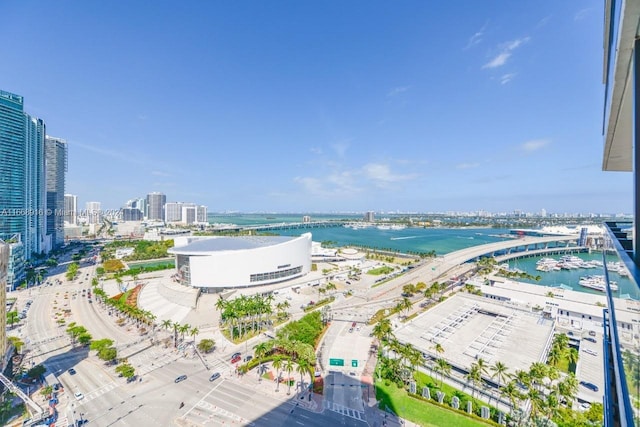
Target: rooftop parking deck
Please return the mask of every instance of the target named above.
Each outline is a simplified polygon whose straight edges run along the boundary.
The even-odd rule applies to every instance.
[[[444,358],[453,365],[466,369],[480,357],[490,364],[500,361],[506,364],[511,372],[518,370],[527,370],[531,364],[544,359],[545,349],[553,332],[553,322],[541,316],[468,294],[457,294],[417,317],[408,323],[399,327],[395,332],[396,338],[402,342],[409,343],[427,355]],[[445,350],[442,355],[435,354],[435,346],[439,343]]]

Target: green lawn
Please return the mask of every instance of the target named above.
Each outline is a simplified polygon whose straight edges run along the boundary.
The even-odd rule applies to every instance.
[[[563,358],[559,360],[557,365],[556,366],[559,371],[569,374],[570,373],[575,373],[576,368],[576,364],[570,363],[568,358],[567,357],[563,357]]]
[[[381,266],[381,267],[369,270],[366,274],[373,275],[381,275],[390,273],[394,271],[394,269],[390,267],[386,266]]]
[[[389,408],[399,416],[422,426],[435,426],[448,427],[452,426],[461,427],[485,427],[488,425],[479,421],[458,413],[454,410],[450,410],[408,396],[405,390],[399,389],[396,385],[392,383],[387,387],[382,380],[376,383],[376,397],[380,402],[381,409]]]

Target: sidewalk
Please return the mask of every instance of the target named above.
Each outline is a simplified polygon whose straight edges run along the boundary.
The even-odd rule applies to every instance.
[[[234,373],[231,379],[233,381],[238,381],[255,389],[264,394],[277,399],[283,402],[287,402],[312,412],[321,413],[324,409],[323,403],[324,399],[323,395],[315,393],[312,394],[311,400],[309,400],[309,392],[305,390],[301,395],[299,392],[299,387],[292,385],[290,391],[290,395],[287,395],[288,386],[284,383],[280,383],[278,392],[275,391],[278,385],[275,380],[270,380],[263,378],[259,381],[258,380],[256,368],[244,375],[238,376]],[[292,372],[291,377],[296,378],[296,385],[299,381],[299,374]],[[265,372],[272,372],[273,376],[276,377],[276,372],[269,366]],[[304,379],[308,382],[308,376]]]

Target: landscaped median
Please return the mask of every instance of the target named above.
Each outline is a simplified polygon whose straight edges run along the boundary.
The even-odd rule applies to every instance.
[[[498,426],[498,424],[490,421],[485,421],[474,415],[439,404],[433,401],[429,401],[416,395],[410,395],[407,391],[402,388],[398,388],[396,384],[392,382],[383,380],[378,380],[375,385],[376,391],[376,397],[380,403],[380,408],[384,410],[388,408],[400,417],[424,426],[437,426],[448,427],[452,426],[461,427],[474,427],[491,425]]]

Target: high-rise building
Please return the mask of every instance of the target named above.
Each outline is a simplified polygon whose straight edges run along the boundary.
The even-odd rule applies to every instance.
[[[4,308],[6,305],[7,279],[7,273],[10,253],[9,246],[0,239],[0,306]],[[6,317],[4,311],[0,317],[0,368],[4,371],[5,365],[4,367],[5,354],[7,350],[6,323]]]
[[[64,220],[67,224],[72,225],[77,225],[78,206],[77,205],[77,196],[70,194],[64,194]]]
[[[46,129],[43,121],[32,117],[24,112],[23,97],[15,94],[0,90],[0,213],[0,234],[7,235],[20,234],[20,239],[24,247],[24,256],[28,259],[35,253],[47,252],[50,247],[46,234],[46,193],[44,145]]]
[[[374,222],[375,218],[375,215],[373,211],[369,211],[364,214],[364,221],[369,222]]]
[[[148,211],[147,208],[147,199],[145,198],[139,198],[136,204],[136,208],[140,210],[142,212],[142,216],[143,218],[147,216]]]
[[[143,219],[142,212],[138,209],[134,207],[126,207],[121,209],[121,220],[125,222],[130,221],[140,221]]]
[[[207,211],[207,207],[203,205],[199,205],[196,209],[196,222],[203,224],[208,223]]]
[[[165,217],[164,213],[164,209],[166,202],[166,196],[162,193],[157,192],[153,192],[147,195],[147,220],[153,220],[164,221]]]
[[[98,224],[102,222],[101,203],[99,202],[86,202],[86,206],[87,224]]]
[[[192,204],[186,204],[182,202],[167,202],[165,205],[165,211],[164,209],[165,216],[165,220],[167,223],[174,222],[182,222],[182,210],[183,206],[189,206]]]
[[[638,149],[640,145],[639,118],[638,113],[640,106],[640,62],[640,1],[604,1],[604,79],[605,84],[604,111],[604,137],[602,167],[604,171],[629,171],[634,184],[632,193],[627,196],[633,201],[634,214],[631,221],[615,221],[606,223],[608,245],[618,253],[613,259],[619,259],[626,268],[633,285],[624,290],[630,299],[639,297],[640,292],[640,157]],[[604,426],[638,426],[640,422],[638,417],[636,396],[640,395],[640,353],[638,349],[637,340],[640,330],[637,324],[624,325],[619,319],[624,318],[625,311],[635,310],[634,323],[638,317],[637,311],[614,290],[609,281],[609,265],[606,250],[603,254],[603,268],[605,273],[607,301],[602,311],[603,315],[602,363],[604,378],[604,396],[602,401],[604,410]]]
[[[46,135],[45,144],[46,180],[46,200],[47,206],[46,231],[51,237],[52,248],[56,248],[64,244],[64,221],[65,199],[64,191],[65,189],[65,177],[67,170],[67,144],[65,140]]]
[[[26,126],[26,199],[26,231],[23,240],[28,258],[33,254],[41,254],[49,251],[51,246],[50,241],[47,241],[46,226],[46,185],[45,162],[45,146],[46,126],[42,120],[28,116]]]
[[[26,206],[25,199],[25,153],[26,149],[25,138],[25,114],[23,110],[23,97],[6,92],[0,90],[0,213],[0,233],[5,235],[16,234],[24,234],[26,226],[26,216],[22,214]]]
[[[192,224],[197,221],[196,220],[196,206],[192,204],[183,204],[182,208],[181,221],[184,224]]]

